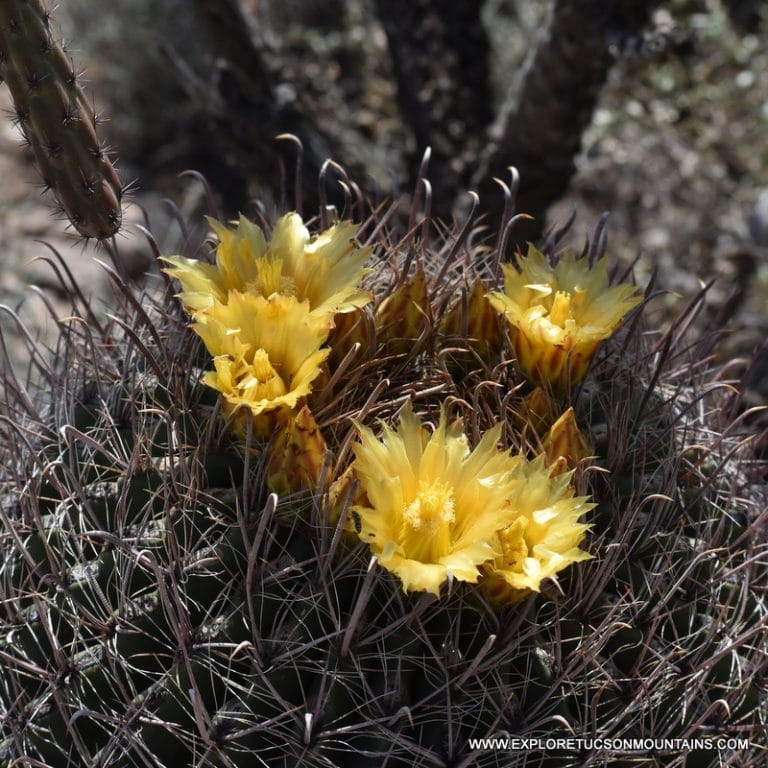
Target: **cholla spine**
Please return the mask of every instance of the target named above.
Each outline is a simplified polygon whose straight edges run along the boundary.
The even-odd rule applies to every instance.
[[[5,80],[13,98],[17,121],[34,154],[39,173],[77,232],[87,238],[106,239],[120,228],[122,187],[117,173],[99,141],[96,132],[96,116],[79,84],[77,74],[62,46],[52,35],[49,14],[40,0],[9,0],[0,6],[0,81]]]

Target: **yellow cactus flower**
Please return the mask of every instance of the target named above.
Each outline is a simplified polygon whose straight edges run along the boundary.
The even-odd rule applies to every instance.
[[[432,435],[409,408],[404,408],[396,431],[385,426],[381,441],[366,427],[359,424],[360,442],[354,446],[355,456],[353,471],[367,497],[367,504],[354,504],[351,510],[358,536],[369,545],[381,564],[399,577],[405,590],[425,590],[439,596],[441,585],[450,577],[475,583],[480,575],[479,566],[501,553],[493,543],[497,531],[509,523],[508,498],[520,482],[513,471],[522,460],[496,448],[501,426],[486,433],[474,450],[470,450],[459,421],[447,426],[444,413]]]
[[[315,488],[320,478],[327,448],[326,442],[311,412],[306,405],[294,416],[290,416],[281,427],[276,439],[270,446],[267,467],[267,488],[280,495],[286,495],[303,490],[311,490]]]
[[[180,256],[163,258],[171,267],[166,272],[179,280],[182,286],[181,299],[192,314],[210,308],[215,302],[226,303],[231,291],[259,294],[267,298],[275,293],[294,296],[300,301],[308,301],[310,309],[317,314],[344,312],[363,306],[373,299],[371,294],[359,289],[371,248],[358,248],[354,241],[359,226],[348,221],[340,222],[312,238],[298,213],[288,213],[277,221],[270,242],[256,224],[241,216],[235,228],[229,227],[213,219],[208,220],[219,239],[215,265]]]
[[[587,502],[587,497],[575,497],[570,472],[551,476],[545,456],[541,455],[531,462],[523,462],[517,468],[515,474],[521,481],[510,501],[512,511],[509,523],[498,531],[495,545],[502,553],[483,568],[483,586],[494,602],[509,603],[518,602],[534,592],[539,592],[544,578],[555,579],[557,573],[573,563],[589,559],[593,556],[579,548],[590,525],[578,521],[582,515],[596,505]]]
[[[244,294],[232,290],[227,303],[215,303],[206,311],[199,314],[192,328],[202,339],[212,356],[215,370],[204,374],[203,382],[220,392],[225,400],[225,416],[244,405],[254,418],[255,434],[259,437],[267,436],[274,420],[263,418],[265,414],[293,409],[310,391],[330,350],[322,347],[330,331],[330,320],[310,313],[308,302],[299,302],[295,297],[274,294],[268,298],[253,294]],[[236,431],[245,432],[241,422],[235,421]]]
[[[590,269],[587,260],[568,252],[553,268],[542,253],[530,244],[527,257],[519,259],[520,272],[511,265],[504,265],[504,292],[494,292],[487,295],[496,310],[504,315],[513,328],[513,343],[519,366],[528,380],[563,391],[583,379],[600,342],[613,334],[621,323],[626,313],[642,301],[635,286],[628,284],[610,286],[606,259],[601,259]]]

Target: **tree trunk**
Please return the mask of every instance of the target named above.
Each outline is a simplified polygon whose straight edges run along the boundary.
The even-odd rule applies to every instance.
[[[332,149],[330,138],[323,136],[312,122],[290,103],[282,104],[276,99],[273,87],[274,79],[251,35],[249,25],[236,0],[193,0],[212,40],[212,56],[217,66],[216,88],[206,108],[207,120],[201,127],[206,134],[193,143],[208,155],[212,153],[232,179],[241,180],[244,187],[256,185],[262,189],[274,189],[279,178],[277,163],[282,151],[290,170],[296,163],[296,149],[276,141],[276,135],[283,133],[293,133],[303,144],[303,164],[298,196],[312,215],[318,206],[318,175],[325,158],[337,155]],[[240,191],[227,201],[229,208],[242,205],[247,196]],[[288,177],[289,194],[287,202],[290,208],[295,205],[292,172]],[[228,187],[218,184],[216,188],[224,190]]]
[[[473,181],[480,194],[482,208],[496,217],[503,211],[504,198],[492,177],[508,178],[507,166],[514,165],[518,170],[521,178],[516,210],[534,216],[536,220],[520,225],[514,233],[514,241],[518,243],[538,238],[542,234],[546,209],[563,195],[575,170],[575,158],[580,150],[583,131],[590,123],[600,92],[615,58],[614,50],[621,48],[623,41],[640,33],[658,4],[657,0],[619,0],[609,3],[598,0],[554,0],[543,36],[525,64],[520,81],[513,86],[492,133],[491,139]]]
[[[428,175],[432,185],[433,212],[445,216],[449,215],[452,202],[468,181],[468,170],[479,149],[478,142],[493,119],[488,56],[489,42],[481,21],[482,2],[454,2],[450,0],[376,0],[377,12],[386,32],[398,91],[398,100],[403,119],[413,132],[416,144],[416,157],[410,158],[409,167],[416,170],[426,147],[432,147],[432,159]]]

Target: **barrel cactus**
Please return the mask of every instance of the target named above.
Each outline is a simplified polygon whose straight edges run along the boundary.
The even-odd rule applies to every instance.
[[[260,227],[244,218],[234,227],[215,221],[212,259],[170,254],[161,264],[162,287],[138,295],[113,274],[123,302],[109,325],[81,305],[61,321],[54,358],[33,357],[35,387],[6,373],[2,439],[0,698],[3,764],[59,766],[521,766],[762,764],[766,723],[767,638],[765,496],[739,411],[739,385],[724,380],[709,358],[708,342],[687,332],[701,295],[663,332],[651,327],[653,296],[620,279],[610,287],[597,244],[577,259],[559,241],[514,257],[501,282],[506,223],[497,242],[468,238],[472,223],[438,236],[415,205],[407,231],[399,233],[391,212],[379,212],[359,223],[304,223],[295,212]]]

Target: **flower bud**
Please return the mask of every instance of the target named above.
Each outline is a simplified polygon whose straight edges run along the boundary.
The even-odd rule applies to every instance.
[[[286,495],[304,490],[312,490],[317,486],[322,470],[327,450],[326,442],[310,410],[305,406],[294,416],[290,416],[268,449],[267,484],[270,490],[280,495]]]
[[[375,313],[377,336],[381,341],[392,342],[391,346],[394,351],[404,353],[412,347],[412,341],[418,339],[431,321],[431,312],[429,304],[426,276],[420,267],[414,274],[400,283],[393,293],[382,301]]]
[[[571,406],[557,420],[552,426],[543,441],[542,447],[550,462],[551,471],[554,474],[574,468],[585,458],[592,455],[592,451],[586,438],[577,426],[574,410]]]
[[[486,362],[502,347],[502,337],[498,315],[491,305],[487,297],[487,289],[482,280],[477,279],[464,300],[458,303],[444,316],[440,324],[440,330],[443,335],[456,338]]]

